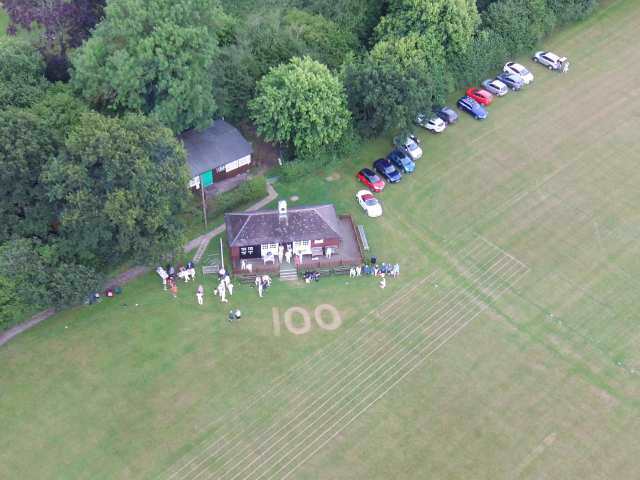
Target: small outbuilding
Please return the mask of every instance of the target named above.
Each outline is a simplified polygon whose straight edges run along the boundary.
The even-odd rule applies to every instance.
[[[238,129],[223,120],[216,120],[209,128],[200,131],[193,129],[185,132],[179,136],[183,143],[187,153],[187,162],[192,176],[188,187],[198,189],[202,186],[206,188],[214,183],[234,176],[247,171],[250,167],[253,150],[251,145],[242,135]]]

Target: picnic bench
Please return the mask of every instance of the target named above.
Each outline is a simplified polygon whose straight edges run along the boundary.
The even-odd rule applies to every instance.
[[[364,250],[368,251],[369,247],[363,224],[357,226],[358,234],[359,236]]]

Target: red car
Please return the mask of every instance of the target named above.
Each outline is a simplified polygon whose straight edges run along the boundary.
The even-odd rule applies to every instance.
[[[477,101],[479,104],[487,106],[490,105],[493,99],[493,95],[489,92],[483,89],[472,87],[467,90],[466,93],[467,95]]]
[[[357,177],[363,184],[371,189],[376,192],[381,192],[385,186],[385,183],[375,172],[368,168],[364,168],[358,172]]]

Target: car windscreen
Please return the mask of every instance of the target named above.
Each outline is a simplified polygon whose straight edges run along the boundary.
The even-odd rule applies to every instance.
[[[371,197],[365,197],[364,200],[366,205],[369,206],[376,206],[378,202],[377,201],[375,198]]]
[[[411,151],[415,150],[417,148],[417,144],[415,142],[411,141],[410,141],[406,143],[406,147]]]

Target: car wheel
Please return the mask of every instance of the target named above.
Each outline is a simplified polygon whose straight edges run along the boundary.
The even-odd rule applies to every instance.
[[[537,57],[533,57],[533,61],[536,63],[539,63],[539,61]]]
[[[552,65],[549,65],[548,68],[550,70],[554,69],[553,68]]]

